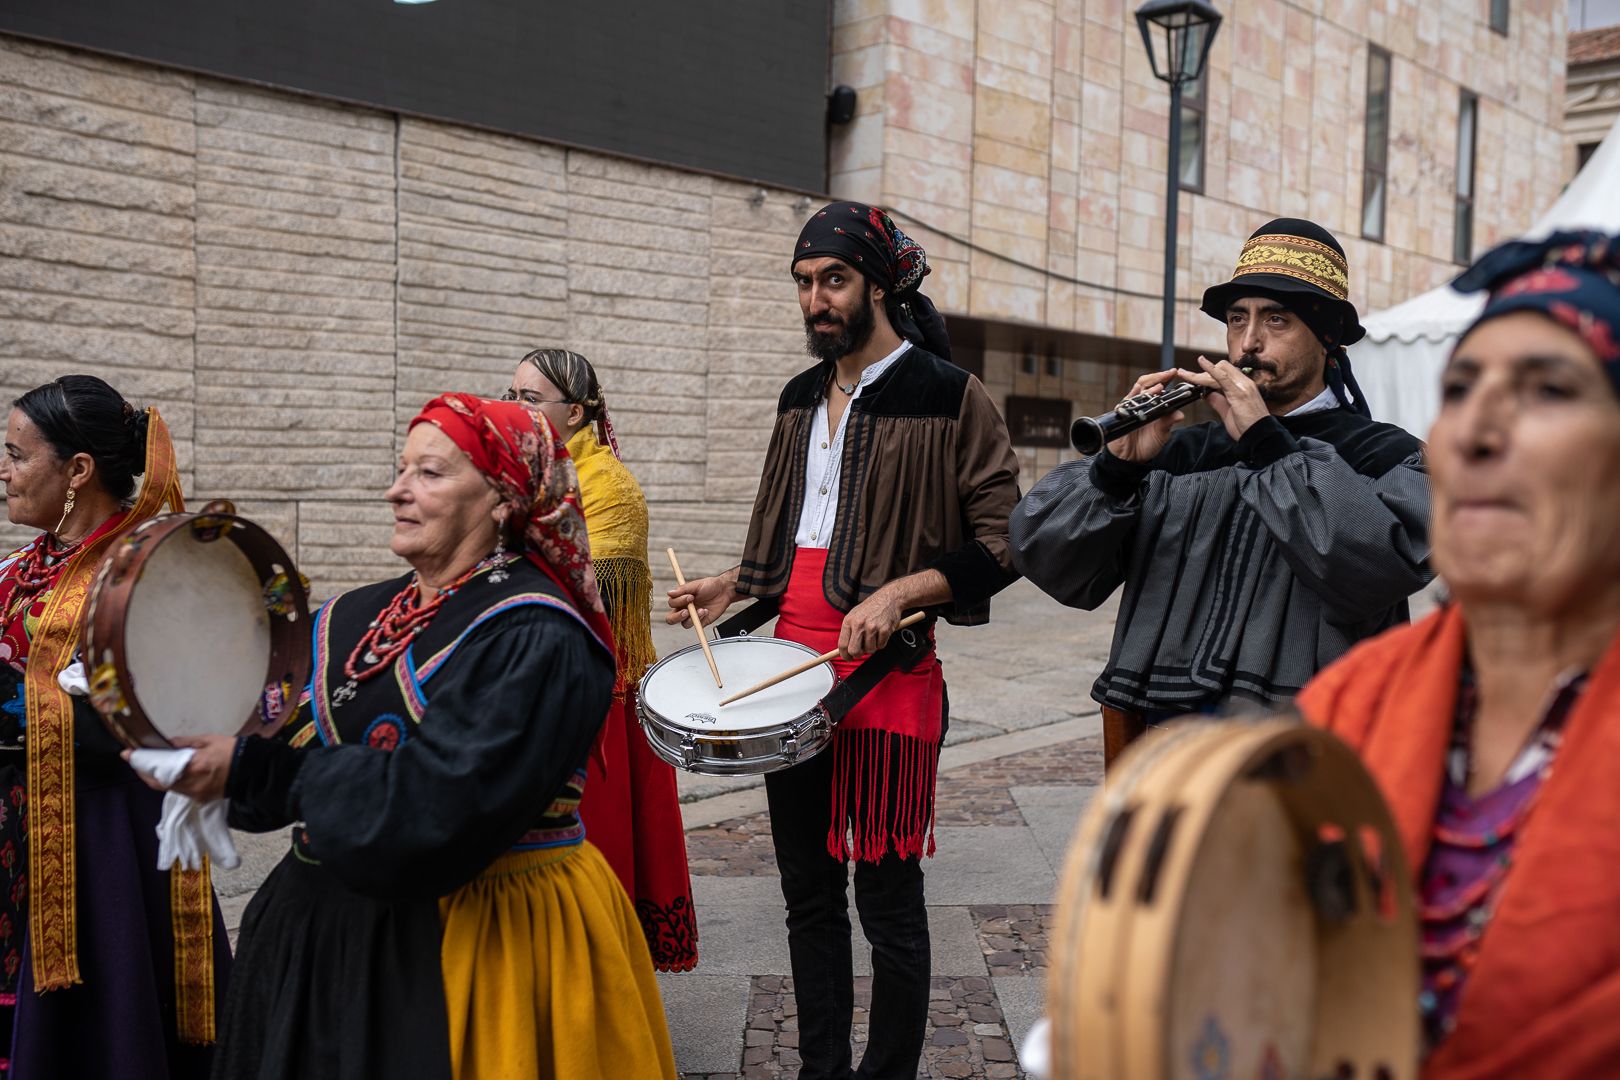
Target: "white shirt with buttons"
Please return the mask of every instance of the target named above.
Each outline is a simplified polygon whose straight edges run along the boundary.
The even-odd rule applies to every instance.
[[[854,399],[859,397],[866,387],[882,375],[911,346],[904,341],[896,350],[863,370],[850,401],[846,406],[836,432],[828,433],[828,407],[825,395],[817,407],[806,464],[805,495],[795,539],[796,547],[824,548],[828,547],[835,522],[839,485],[839,475],[846,430]]]

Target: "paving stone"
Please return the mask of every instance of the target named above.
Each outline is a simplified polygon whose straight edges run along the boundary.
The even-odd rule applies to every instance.
[[[929,869],[929,902],[946,905],[965,905],[981,903],[1051,903],[1057,879],[1028,827],[993,826],[989,827],[937,827],[937,853]]]
[[[1073,785],[1017,786],[1009,788],[1009,793],[1054,873],[1061,875],[1068,848],[1079,819],[1099,788],[1096,784],[1077,784]]]
[[[743,1050],[743,1026],[747,1013],[752,980],[746,976],[732,976],[691,973],[665,974],[657,976],[679,1069],[689,1073],[708,1073],[733,1071],[739,1068]]]

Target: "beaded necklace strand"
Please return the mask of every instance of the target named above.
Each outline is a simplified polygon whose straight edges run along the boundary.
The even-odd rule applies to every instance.
[[[16,583],[11,601],[6,612],[7,622],[52,587],[70,558],[83,544],[84,538],[65,546],[53,549],[52,537],[47,532],[18,559],[14,573]]]
[[[435,597],[423,604],[420,599],[419,576],[415,573],[370,624],[344,663],[344,672],[349,679],[331,695],[333,708],[340,707],[356,696],[359,683],[374,677],[391,666],[427,626],[449,598],[472,579],[487,570],[495,570],[490,579],[498,583],[506,578],[504,567],[518,557],[510,552],[499,552],[481,561],[448,585],[436,590]]]

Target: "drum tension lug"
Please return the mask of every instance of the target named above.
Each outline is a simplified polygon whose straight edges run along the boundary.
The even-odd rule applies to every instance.
[[[795,763],[799,753],[799,742],[796,735],[788,735],[783,740],[780,751],[782,759],[788,764]]]
[[[698,763],[699,758],[698,749],[695,738],[692,734],[688,733],[683,738],[679,749],[684,767],[689,769]]]

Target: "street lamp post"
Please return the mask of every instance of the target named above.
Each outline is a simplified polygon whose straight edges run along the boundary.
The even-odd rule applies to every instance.
[[[1161,355],[1161,369],[1174,367],[1175,308],[1181,128],[1181,102],[1183,85],[1200,77],[1222,17],[1208,0],[1148,0],[1135,13],[1154,76],[1170,86],[1170,120],[1167,170],[1167,208],[1165,228],[1165,274]]]

